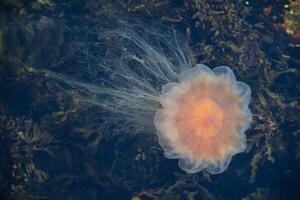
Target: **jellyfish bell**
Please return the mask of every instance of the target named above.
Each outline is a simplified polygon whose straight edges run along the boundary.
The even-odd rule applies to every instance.
[[[157,111],[154,120],[160,144],[164,150],[165,157],[173,159],[180,159],[178,166],[188,173],[195,173],[205,169],[208,172],[212,174],[221,173],[226,170],[230,162],[232,156],[245,150],[246,144],[246,138],[244,131],[248,128],[251,121],[251,114],[248,108],[250,97],[250,89],[246,84],[236,81],[235,77],[231,69],[225,66],[217,67],[212,70],[205,65],[199,64],[192,68],[185,71],[178,75],[178,83],[170,83],[164,87],[160,99],[161,104],[163,108]]]

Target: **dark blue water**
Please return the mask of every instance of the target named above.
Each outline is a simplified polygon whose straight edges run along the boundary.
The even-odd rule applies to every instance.
[[[5,0],[0,3],[1,17],[0,40],[0,199],[146,199],[244,199],[300,199],[299,169],[300,164],[299,99],[300,84],[299,65],[299,38],[286,33],[284,24],[287,20],[288,1],[267,1],[263,2],[245,1],[142,1],[72,1],[12,2]],[[247,130],[248,146],[246,152],[234,156],[228,169],[223,174],[211,175],[205,172],[190,175],[179,169],[176,160],[165,159],[156,134],[136,133],[134,129],[129,128],[120,132],[117,127],[126,126],[122,122],[103,125],[109,113],[92,104],[80,103],[80,91],[60,82],[55,81],[45,73],[44,69],[71,76],[77,80],[94,83],[96,77],[105,75],[88,72],[85,52],[80,49],[82,42],[97,41],[90,33],[111,26],[106,19],[117,16],[119,19],[138,20],[163,31],[165,26],[179,32],[185,44],[189,45],[193,53],[194,63],[203,63],[211,67],[226,65],[231,67],[239,80],[246,82],[252,89],[250,108],[254,116],[251,127]],[[103,52],[94,51],[89,55],[96,55],[100,60]],[[294,21],[296,27],[298,22]]]

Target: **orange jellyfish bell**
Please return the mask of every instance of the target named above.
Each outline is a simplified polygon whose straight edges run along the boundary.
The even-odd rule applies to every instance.
[[[167,158],[174,159],[179,159],[179,167],[188,173],[195,173],[204,170],[212,174],[221,173],[226,170],[233,155],[244,151],[246,146],[246,137],[244,133],[249,126],[252,118],[252,115],[248,107],[251,91],[247,84],[237,81],[232,71],[229,67],[223,66],[217,67],[212,70],[205,65],[199,64],[193,68],[186,70],[179,75],[178,82],[170,83],[164,86],[160,98],[162,109],[157,110],[154,121],[160,144],[164,150],[164,154]]]

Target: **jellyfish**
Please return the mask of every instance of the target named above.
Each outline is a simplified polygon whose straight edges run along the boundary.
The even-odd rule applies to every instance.
[[[246,146],[246,137],[245,132],[251,121],[251,113],[248,107],[251,91],[247,84],[236,80],[234,73],[229,67],[222,66],[212,69],[203,64],[194,65],[192,52],[181,35],[172,28],[161,29],[141,23],[128,23],[127,21],[117,20],[112,23],[116,24],[113,28],[107,22],[104,29],[102,25],[94,25],[97,30],[87,32],[88,36],[82,37],[86,40],[77,39],[77,49],[81,49],[83,71],[87,75],[80,78],[71,74],[64,74],[46,70],[47,75],[57,81],[76,89],[79,93],[81,102],[95,105],[105,112],[101,115],[105,116],[105,125],[114,123],[114,132],[126,132],[126,130],[137,133],[156,133],[160,144],[164,152],[165,157],[171,159],[179,159],[179,167],[188,173],[195,173],[205,170],[212,174],[222,173],[228,166],[233,155],[243,152]]]
[[[222,173],[228,166],[232,156],[245,150],[246,144],[246,137],[244,132],[249,126],[251,119],[251,114],[248,108],[250,97],[250,89],[245,83],[237,81],[232,71],[229,67],[223,66],[217,67],[212,70],[203,64],[198,64],[194,68],[183,71],[178,77],[178,82],[169,83],[163,87],[160,101],[163,108],[158,110],[155,116],[154,123],[156,127],[159,138],[160,144],[163,148],[167,158],[176,158],[180,159],[179,166],[188,173],[194,173],[204,169],[211,174]]]

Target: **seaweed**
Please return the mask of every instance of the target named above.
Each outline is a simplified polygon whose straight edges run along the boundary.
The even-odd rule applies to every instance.
[[[239,199],[299,199],[298,182],[290,177],[299,178],[298,171],[295,166],[299,165],[300,152],[299,131],[300,118],[299,93],[300,82],[299,63],[299,47],[297,39],[289,30],[293,28],[296,32],[299,25],[297,16],[291,15],[290,10],[297,6],[297,1],[281,1],[274,5],[271,1],[226,1],[198,0],[178,1],[158,0],[98,1],[34,1],[27,3],[19,1],[4,1],[0,4],[2,24],[10,24],[0,29],[0,123],[1,197],[12,199],[31,199],[35,198],[68,199]],[[52,19],[76,20],[77,28],[84,30],[83,23],[93,23],[93,18],[110,13],[141,18],[150,21],[154,19],[183,33],[194,52],[194,63],[202,63],[212,66],[227,65],[231,66],[238,78],[250,85],[252,92],[250,107],[254,115],[253,122],[247,134],[248,138],[248,147],[245,153],[235,158],[227,171],[221,175],[212,176],[206,173],[187,175],[178,169],[176,162],[164,158],[155,135],[136,135],[132,133],[114,134],[110,132],[111,127],[100,125],[105,114],[92,105],[78,103],[77,92],[53,82],[40,68],[51,67],[55,70],[61,67],[70,67],[71,72],[76,73],[76,62],[67,56],[76,57],[76,52],[65,52],[63,46],[67,41],[64,34],[65,23],[55,23]],[[39,42],[44,42],[48,48],[39,47]],[[44,39],[37,37],[44,34]]]
[[[11,189],[11,193],[7,193],[4,197],[14,199],[32,198],[41,195],[35,193],[35,189],[40,184],[46,181],[50,176],[44,171],[36,167],[36,163],[34,161],[34,157],[37,152],[44,152],[52,156],[54,155],[55,150],[55,146],[53,146],[54,140],[47,132],[41,130],[38,125],[33,123],[32,119],[20,118],[13,119],[4,116],[0,116],[1,134],[1,148],[3,152],[1,166],[4,178],[3,182],[5,183],[2,185]],[[2,187],[1,190],[6,189]]]

